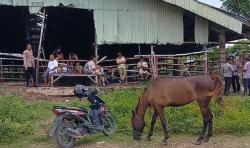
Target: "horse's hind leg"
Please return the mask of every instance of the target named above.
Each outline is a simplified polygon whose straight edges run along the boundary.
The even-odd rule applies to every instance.
[[[204,142],[208,142],[210,137],[212,136],[213,120],[212,122],[213,116],[210,109],[208,107],[208,115],[209,113],[208,118],[208,132],[206,133],[204,138]]]
[[[195,144],[198,145],[200,145],[205,136],[206,131],[208,127],[209,121],[209,112],[208,105],[210,101],[210,99],[202,99],[197,101],[200,107],[201,113],[202,113],[203,121],[203,126],[202,131],[200,135]]]
[[[156,110],[154,110],[154,113],[152,117],[151,125],[147,138],[148,141],[151,141],[151,137],[153,134],[154,127],[156,120],[158,116],[158,114]]]
[[[166,120],[164,116],[164,108],[156,108],[159,116],[160,118],[164,133],[164,139],[162,141],[163,144],[166,145],[167,145],[167,140],[169,137],[168,131],[167,128]]]

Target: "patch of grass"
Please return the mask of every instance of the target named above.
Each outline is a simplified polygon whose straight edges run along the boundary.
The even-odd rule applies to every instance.
[[[52,125],[53,118],[55,117],[51,112],[52,106],[59,105],[77,107],[83,106],[86,107],[90,104],[86,101],[81,101],[77,100],[59,103],[57,102],[41,101],[29,103],[24,101],[20,98],[16,97],[1,97],[0,100],[0,143],[6,143],[11,142],[20,144],[15,144],[15,146],[24,147],[32,143],[53,143],[50,137],[47,136],[48,132]],[[242,99],[236,96],[225,99],[225,107],[221,107],[213,101],[209,104],[214,116],[214,130],[215,134],[231,134],[239,136],[245,135],[246,133],[250,132],[250,99]],[[116,141],[122,140],[123,135],[131,136],[131,112],[135,107],[141,94],[141,89],[128,89],[126,90],[112,91],[102,96],[116,119],[118,128],[118,132],[109,139]],[[202,123],[202,119],[199,108],[196,102],[179,108],[172,108],[170,107],[165,109],[165,115],[169,125],[170,135],[196,135],[201,131]],[[95,138],[102,140],[108,139],[102,135],[95,135],[98,137],[92,138],[87,138],[78,144],[85,144],[92,143]],[[154,110],[150,109],[146,113],[145,118],[147,125],[145,131],[148,131],[153,111]],[[160,123],[158,120],[155,127],[155,132],[162,132],[162,128]],[[31,137],[29,138],[24,138],[23,136]]]

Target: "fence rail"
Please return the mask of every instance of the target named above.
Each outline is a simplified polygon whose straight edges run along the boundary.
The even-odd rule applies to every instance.
[[[137,55],[131,58],[126,58],[127,62],[126,67],[127,65],[127,71],[128,75],[127,77],[128,81],[137,81],[139,78],[139,71],[137,65],[139,61],[139,57],[143,56],[144,58],[149,64],[150,73],[154,76],[167,77],[180,77],[193,75],[206,74],[221,74],[221,64],[224,63],[219,61],[221,60],[215,58],[214,55],[208,55],[211,53],[201,52],[194,53],[187,54],[169,55]],[[24,77],[23,60],[20,58],[0,58],[0,81],[23,81]],[[78,62],[83,66],[86,64],[87,60],[60,60],[58,65],[62,68],[60,72],[70,73],[74,73],[72,62],[74,66]],[[118,67],[117,69],[116,59],[105,59],[99,64],[103,65],[105,71],[107,74],[108,69],[113,69],[115,74],[116,78],[119,78]],[[46,69],[48,64],[49,60],[40,59],[37,61],[38,77],[42,82],[42,76]]]

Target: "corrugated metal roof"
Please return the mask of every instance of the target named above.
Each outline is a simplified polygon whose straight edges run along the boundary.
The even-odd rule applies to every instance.
[[[107,1],[93,0],[92,3],[85,3],[85,7],[94,9],[95,24],[97,33],[97,40],[98,44],[121,43],[121,44],[140,43],[153,44],[151,43],[160,44],[168,44],[166,43],[178,44],[183,43],[183,13],[182,9],[176,8],[170,5],[159,0],[111,0]],[[109,3],[110,5],[105,4]]]
[[[227,28],[231,30],[240,34],[242,33],[242,22],[232,17],[227,14],[220,11],[209,6],[199,2],[195,0],[162,0],[164,1],[171,4],[178,6],[184,9],[194,13],[209,20]]]

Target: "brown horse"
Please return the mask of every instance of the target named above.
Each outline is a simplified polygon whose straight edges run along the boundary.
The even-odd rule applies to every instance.
[[[136,107],[132,112],[132,116],[133,138],[136,140],[140,140],[142,135],[145,124],[144,117],[146,111],[148,107],[154,108],[154,113],[152,117],[151,126],[147,138],[148,141],[150,141],[152,136],[155,123],[158,116],[159,116],[161,123],[163,128],[164,134],[163,144],[167,144],[167,140],[169,137],[168,130],[166,124],[166,120],[164,116],[164,108],[169,106],[176,107],[183,106],[192,102],[196,100],[199,104],[203,119],[203,126],[202,131],[198,139],[195,144],[200,145],[203,139],[207,143],[212,135],[212,120],[213,116],[209,108],[209,103],[213,97],[217,97],[216,102],[222,105],[223,101],[223,93],[224,89],[223,82],[220,76],[192,76],[194,77],[182,78],[158,78],[154,79],[144,91]]]

